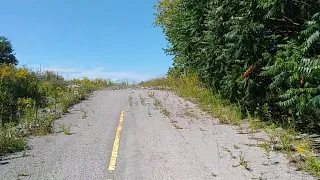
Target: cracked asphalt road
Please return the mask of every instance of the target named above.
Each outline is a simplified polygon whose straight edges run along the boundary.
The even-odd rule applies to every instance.
[[[266,158],[264,150],[260,148],[247,145],[251,143],[256,143],[261,134],[257,133],[253,135],[239,134],[233,126],[219,124],[217,119],[212,118],[197,108],[193,103],[184,100],[169,92],[163,91],[155,91],[155,97],[149,95],[150,90],[144,89],[126,89],[114,91],[108,90],[95,92],[93,97],[73,107],[68,114],[56,121],[55,127],[56,133],[46,136],[29,138],[30,149],[24,157],[22,153],[14,154],[0,159],[0,179],[6,180],[17,179],[72,179],[105,180],[109,179],[116,180],[139,180],[143,179],[150,180],[174,179],[193,180],[221,179],[226,180],[269,179],[293,179],[302,180],[315,178],[305,173],[296,170],[282,154],[271,153],[270,160]],[[119,124],[120,114],[124,111],[119,147],[113,148]],[[59,130],[60,124],[71,125],[71,135],[66,135]],[[109,171],[111,154],[116,154],[116,162],[115,171]],[[250,167],[250,171],[239,164],[239,156],[244,157]],[[162,105],[154,105],[155,98],[160,100]],[[88,113],[87,118],[82,117],[84,112]],[[165,109],[168,113],[163,113]]]

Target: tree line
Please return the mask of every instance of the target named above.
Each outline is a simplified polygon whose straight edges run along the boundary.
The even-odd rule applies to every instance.
[[[244,115],[249,113],[266,120],[270,120],[289,125],[308,131],[315,131],[319,132],[320,128],[320,38],[320,0],[161,0],[155,7],[157,11],[155,25],[161,27],[169,43],[165,50],[167,54],[173,55],[173,65],[168,72],[168,76],[177,78],[185,74],[196,74],[206,87],[210,88],[227,100],[240,106]]]

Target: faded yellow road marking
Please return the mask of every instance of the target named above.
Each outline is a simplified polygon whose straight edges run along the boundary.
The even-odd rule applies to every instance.
[[[110,160],[109,169],[110,172],[115,171],[116,164],[118,153],[120,141],[121,133],[123,124],[124,116],[124,111],[121,112],[121,113],[119,122],[113,146],[112,153]]]

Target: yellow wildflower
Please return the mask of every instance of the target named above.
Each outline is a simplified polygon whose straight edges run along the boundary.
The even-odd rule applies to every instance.
[[[12,77],[14,74],[14,69],[8,65],[4,65],[0,67],[0,75],[1,79],[4,79]]]
[[[296,148],[297,151],[301,154],[305,154],[308,150],[309,149],[307,144],[303,143],[300,143]]]
[[[26,79],[29,75],[29,73],[27,69],[23,68],[19,68],[15,75],[17,77],[15,78],[22,79]]]

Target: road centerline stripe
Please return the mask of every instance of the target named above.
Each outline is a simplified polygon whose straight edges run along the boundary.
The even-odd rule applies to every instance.
[[[109,170],[110,172],[115,171],[117,158],[118,156],[118,152],[120,143],[120,139],[123,125],[124,117],[124,111],[122,111],[120,117],[119,123],[117,129],[115,138],[112,150],[111,158],[110,159]]]

